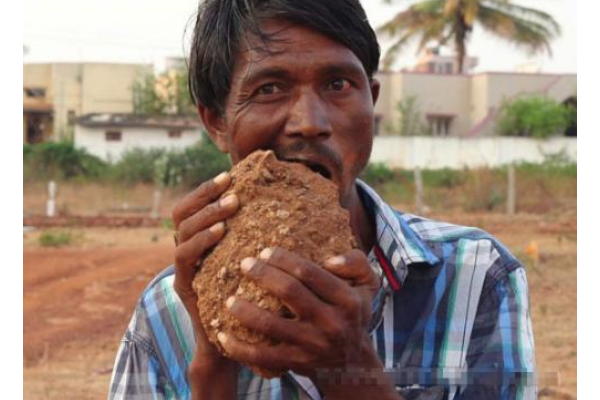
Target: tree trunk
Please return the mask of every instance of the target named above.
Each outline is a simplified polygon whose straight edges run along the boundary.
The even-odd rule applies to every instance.
[[[466,39],[467,31],[468,27],[465,21],[464,14],[461,10],[458,10],[457,16],[456,27],[455,41],[456,63],[456,73],[461,74],[464,72],[464,63],[466,55]]]

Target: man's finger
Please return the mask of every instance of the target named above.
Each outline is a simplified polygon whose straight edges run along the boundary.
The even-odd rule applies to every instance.
[[[199,231],[207,228],[220,221],[223,221],[235,214],[239,207],[239,198],[234,194],[230,194],[225,197],[208,205],[193,215],[181,222],[178,228],[180,243],[185,241]]]
[[[180,223],[203,208],[216,199],[228,188],[231,182],[231,175],[226,172],[223,172],[213,179],[203,183],[197,188],[184,197],[174,208],[172,214],[174,224],[177,229]]]
[[[302,368],[303,366],[310,365],[314,358],[313,356],[294,345],[283,343],[273,346],[261,343],[249,344],[236,339],[233,335],[227,334],[220,332],[217,336],[220,343],[229,358],[241,363],[253,365],[266,369],[278,371],[286,371],[290,369]]]
[[[316,264],[289,251],[279,248],[266,248],[260,254],[260,259],[269,264],[285,272],[300,281],[321,299],[331,304],[347,304],[349,300],[350,295],[347,290],[347,283]]]
[[[354,249],[344,254],[333,257],[325,261],[324,268],[336,276],[343,279],[350,281],[353,286],[366,286],[378,288],[379,286],[379,280],[371,267],[365,254],[360,249]]]
[[[231,296],[227,301],[226,305],[230,313],[244,326],[252,330],[263,334],[273,339],[280,341],[299,345],[312,351],[318,353],[324,349],[325,344],[317,341],[317,336],[306,323],[299,320],[284,318],[270,311],[263,309],[257,305],[243,299]]]
[[[224,222],[220,222],[207,229],[201,231],[188,240],[177,247],[175,251],[175,280],[174,285],[179,294],[187,295],[191,288],[191,283],[198,270],[197,263],[208,249],[216,244],[222,238],[225,233]]]
[[[264,262],[264,261],[251,258],[247,258],[242,261],[240,267],[242,272],[259,286],[269,292],[281,301],[296,315],[302,319],[308,318],[319,310],[319,301],[311,291],[302,282],[286,272]]]

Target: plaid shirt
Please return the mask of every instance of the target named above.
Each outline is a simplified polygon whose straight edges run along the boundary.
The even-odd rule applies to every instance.
[[[387,373],[395,383],[397,391],[408,399],[536,399],[534,345],[529,308],[527,283],[524,268],[505,247],[487,233],[478,229],[448,224],[398,212],[385,204],[374,191],[361,181],[357,181],[362,200],[376,222],[377,242],[369,255],[370,264],[384,283],[373,301],[373,317],[370,328],[372,343]],[[174,267],[169,267],[154,279],[141,296],[118,351],[110,386],[109,399],[183,399],[191,397],[186,370],[193,357],[195,345],[194,334],[188,314],[173,289]],[[278,378],[268,380],[253,374],[249,369],[241,367],[238,381],[238,399],[321,399],[318,390],[308,378],[289,372]]]

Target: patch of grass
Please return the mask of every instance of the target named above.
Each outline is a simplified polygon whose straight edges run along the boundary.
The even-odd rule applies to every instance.
[[[360,178],[368,184],[372,186],[385,183],[391,181],[395,178],[395,174],[393,170],[388,167],[385,163],[375,162],[377,163],[369,163],[365,169],[361,172]]]
[[[45,231],[40,235],[39,239],[39,244],[43,247],[61,247],[66,246],[72,243],[73,239],[73,235],[68,231]]]
[[[454,170],[447,168],[436,170],[426,170],[422,172],[423,179],[423,183],[425,186],[434,187],[451,188],[456,187],[461,185],[465,182],[467,173],[461,170]]]
[[[423,201],[426,206],[434,210],[493,211],[502,213],[506,207],[508,176],[507,167],[495,168],[423,170]],[[559,213],[563,206],[573,204],[577,197],[577,164],[559,157],[548,157],[546,162],[540,164],[522,163],[516,165],[516,175],[517,211],[539,213],[545,213],[555,210]],[[392,204],[405,207],[414,204],[414,176],[412,170],[390,170],[380,166],[370,166],[362,176],[384,199]]]
[[[163,218],[161,221],[161,226],[165,229],[170,231],[174,230],[174,224],[172,219],[170,218]]]

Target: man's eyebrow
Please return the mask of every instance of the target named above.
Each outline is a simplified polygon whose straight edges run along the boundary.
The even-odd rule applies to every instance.
[[[338,63],[324,66],[320,71],[321,74],[328,75],[344,74],[361,75],[367,75],[362,67],[362,66],[353,63],[347,62]]]
[[[242,86],[252,86],[258,82],[265,79],[270,78],[285,79],[289,79],[291,76],[290,72],[286,69],[277,67],[265,67],[267,68],[262,68],[254,72],[250,71],[244,78],[242,81]]]

